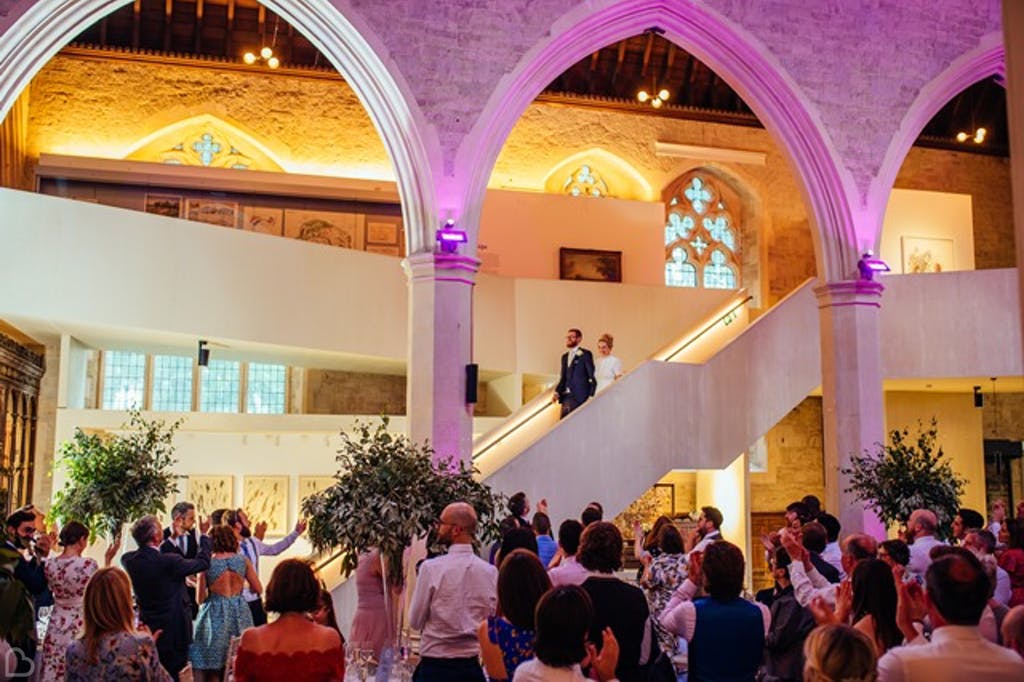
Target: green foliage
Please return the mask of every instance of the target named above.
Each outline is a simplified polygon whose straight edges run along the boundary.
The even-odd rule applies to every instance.
[[[26,588],[20,581],[14,578],[14,570],[19,558],[18,552],[3,546],[0,550],[0,638],[16,644],[35,638],[35,615],[32,600]]]
[[[387,430],[388,420],[385,416],[375,428],[370,423],[356,422],[352,435],[342,431],[342,447],[336,458],[340,468],[334,485],[302,501],[303,514],[309,518],[309,538],[314,547],[321,552],[336,548],[342,551],[342,573],[347,576],[355,570],[359,554],[377,546],[386,560],[389,583],[400,586],[403,581],[402,554],[414,539],[426,536],[446,505],[463,500],[475,508],[479,520],[477,537],[486,542],[498,536],[498,515],[505,505],[502,497],[474,478],[475,468],[449,459],[433,461],[434,450],[427,444],[417,445],[404,436],[392,434]]]
[[[907,429],[890,431],[888,445],[877,444],[877,451],[853,457],[851,469],[843,469],[842,473],[850,478],[851,483],[845,492],[853,492],[858,500],[866,503],[886,525],[898,524],[905,525],[914,509],[929,509],[937,514],[941,536],[947,535],[951,523],[959,508],[966,480],[955,473],[940,447],[936,448],[937,432],[937,420],[933,418],[927,430],[919,421],[917,436],[912,436]]]
[[[77,428],[72,440],[62,444],[58,464],[67,470],[68,483],[57,495],[50,514],[61,523],[72,520],[80,521],[89,527],[94,535],[99,530],[112,539],[125,523],[141,516],[165,511],[165,501],[177,488],[172,470],[175,463],[173,437],[182,422],[180,419],[167,427],[163,421],[147,421],[138,410],[131,410],[128,422],[120,428],[126,433],[102,435],[85,433]]]

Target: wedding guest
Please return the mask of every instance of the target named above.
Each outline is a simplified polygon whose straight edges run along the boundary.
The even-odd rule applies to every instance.
[[[89,528],[76,521],[70,521],[59,532],[59,543],[64,549],[59,556],[49,559],[44,566],[47,582],[54,596],[54,607],[50,614],[42,651],[43,665],[40,678],[43,682],[64,680],[65,674],[66,649],[79,633],[83,625],[83,599],[88,581],[98,568],[96,561],[82,555],[88,544]],[[119,536],[107,549],[105,555],[105,566],[109,566],[120,546]]]
[[[549,578],[554,586],[571,584],[579,585],[589,576],[589,572],[578,563],[577,554],[584,525],[574,519],[567,519],[560,525],[558,538],[559,548],[562,558],[559,564],[549,570]]]
[[[489,616],[479,625],[478,634],[482,656],[489,681],[496,682],[511,679],[518,665],[534,656],[535,623],[534,618],[536,606],[542,595],[551,588],[551,582],[543,566],[536,556],[523,549],[516,549],[502,561],[498,576],[497,591],[498,604],[495,615]]]
[[[321,589],[318,600],[317,609],[311,613],[311,618],[314,623],[331,628],[338,632],[342,639],[342,644],[345,641],[337,621],[332,596],[327,590]]]
[[[394,609],[401,594],[401,587],[390,586],[390,593],[385,597],[386,572],[379,551],[375,548],[358,556],[356,576],[357,605],[351,628],[351,641],[353,647],[361,649],[372,649],[375,660],[379,660],[384,647],[393,642],[396,634],[394,630],[396,620],[392,615],[398,613]]]
[[[867,635],[873,644],[876,656],[880,657],[888,650],[903,643],[903,636],[896,621],[897,596],[895,580],[892,569],[886,562],[878,559],[869,559],[857,563],[852,576],[852,622],[855,628]]]
[[[173,678],[161,664],[154,640],[145,626],[135,629],[130,580],[128,574],[117,568],[109,567],[97,570],[87,584],[83,601],[83,636],[68,645],[66,653],[66,681],[71,682],[94,682],[98,680],[147,680],[153,682],[169,682]]]
[[[287,559],[275,567],[266,592],[266,609],[279,615],[273,623],[248,629],[243,633],[235,662],[234,674],[237,682],[278,682],[282,680],[301,680],[305,682],[340,682],[344,677],[344,647],[339,633],[332,628],[316,624],[309,619],[308,613],[316,610],[320,593],[320,586],[310,566],[299,559]]]
[[[558,546],[551,534],[551,521],[547,514],[542,512],[538,512],[533,515],[532,527],[535,534],[538,550],[538,555],[543,565],[547,566],[551,561],[557,551]]]
[[[14,578],[23,584],[31,597],[33,609],[36,614],[41,607],[52,604],[52,596],[47,586],[44,568],[44,560],[48,555],[54,539],[51,535],[38,532],[35,509],[32,504],[17,510],[7,517],[5,524],[6,535],[4,547],[17,553],[18,557],[14,567]],[[26,641],[9,642],[23,651],[25,655],[19,658],[16,672],[20,675],[31,674],[31,666],[36,654],[36,643],[34,637]]]
[[[877,677],[876,665],[877,659],[869,637],[845,624],[831,624],[817,627],[810,633],[804,644],[804,654],[805,660],[803,682],[832,682],[842,680],[855,680],[859,682],[873,682]]]
[[[605,332],[599,338],[597,344],[597,355],[595,369],[596,393],[602,392],[623,375],[623,366],[620,359],[611,354],[614,344],[613,336]]]
[[[1012,607],[1024,604],[1024,518],[1019,517],[1006,522],[1005,527],[1008,536],[1007,549],[1003,551],[998,560],[999,566],[1006,571],[1010,578],[1011,586],[1011,597],[1008,605]]]
[[[811,611],[797,603],[789,577],[788,567],[792,561],[784,548],[778,546],[769,557],[776,588],[770,608],[771,624],[770,629],[765,638],[765,654],[763,668],[765,675],[763,679],[767,682],[779,682],[801,679],[804,665],[803,643],[815,624]]]
[[[1007,506],[1005,500],[999,499],[992,503],[991,510],[991,521],[987,528],[994,536],[998,538],[1001,529],[1006,520]]]
[[[662,526],[659,535],[659,553],[655,558],[646,560],[641,585],[645,590],[656,633],[662,650],[671,657],[675,652],[677,642],[675,636],[665,630],[657,620],[675,591],[687,577],[686,558],[682,536],[674,525],[670,523]]]

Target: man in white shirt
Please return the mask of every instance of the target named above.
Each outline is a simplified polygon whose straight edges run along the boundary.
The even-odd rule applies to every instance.
[[[834,607],[840,583],[831,583],[815,569],[811,562],[809,552],[802,546],[802,533],[787,529],[780,534],[781,546],[787,550],[792,562],[789,567],[790,580],[794,589],[794,596],[801,606],[807,607],[815,597],[820,597],[828,604]],[[848,575],[852,575],[854,569],[861,560],[875,558],[877,554],[877,541],[872,536],[864,534],[852,534],[843,539],[841,562],[843,571]]]
[[[495,612],[498,569],[474,555],[473,541],[477,523],[476,511],[467,503],[459,502],[448,505],[443,511],[437,524],[437,541],[450,546],[448,554],[424,561],[420,567],[410,604],[409,617],[410,626],[421,631],[420,661],[414,673],[413,682],[485,682],[479,659],[480,650],[477,635],[480,623]]]
[[[715,507],[707,506],[701,508],[701,513],[698,519],[696,531],[688,539],[688,544],[694,543],[687,553],[687,559],[697,552],[703,552],[710,543],[722,539],[720,530],[723,519],[722,512]]]
[[[980,558],[986,556],[994,556],[996,541],[995,537],[988,530],[974,530],[967,532],[963,540],[963,546],[972,551]],[[996,584],[993,597],[1001,604],[1008,605],[1012,595],[1012,588],[1009,574],[1002,568],[996,565]]]
[[[276,556],[288,549],[305,530],[307,523],[303,518],[298,521],[293,531],[276,543],[269,545],[253,535],[247,514],[241,509],[227,511],[223,514],[222,523],[232,527],[239,541],[239,552],[249,560],[258,576],[259,573],[259,556]],[[267,616],[259,594],[253,592],[246,582],[243,591],[243,597],[250,609],[255,626],[267,624]]]
[[[924,509],[916,509],[911,515],[907,524],[907,539],[910,550],[910,560],[906,568],[914,577],[923,578],[928,567],[931,563],[930,551],[934,546],[946,544],[934,536],[938,527],[938,521],[934,512]]]
[[[989,580],[977,558],[968,551],[954,550],[955,553],[941,557],[928,567],[925,574],[926,594],[915,584],[899,584],[898,623],[908,642],[906,646],[891,648],[878,662],[878,682],[957,682],[965,680],[983,680],[987,682],[1007,682],[1024,680],[1024,662],[1016,652],[987,641],[979,634],[978,624],[987,602],[990,587]],[[915,629],[915,621],[926,613],[934,627],[930,643]]]
[[[559,564],[548,571],[548,575],[553,587],[561,585],[580,585],[590,576],[590,572],[577,562],[576,557],[583,528],[582,524],[574,519],[567,519],[560,525],[559,530],[558,542],[562,559]]]

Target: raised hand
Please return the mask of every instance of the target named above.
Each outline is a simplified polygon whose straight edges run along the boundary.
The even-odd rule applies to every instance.
[[[690,555],[689,564],[689,572],[688,576],[690,581],[699,586],[702,584],[702,574],[703,552],[695,552]]]
[[[547,514],[548,512],[548,503],[546,498],[542,498],[537,504],[537,512]]]
[[[808,608],[818,625],[822,625],[835,624],[839,622],[833,609],[821,596],[815,596],[808,605]]]
[[[802,543],[802,539],[788,529],[780,534],[781,545],[787,552],[793,562],[803,562],[807,557],[807,552]]]
[[[212,522],[209,516],[204,516],[206,517],[201,517],[199,523],[200,533],[204,535],[208,533],[212,524]]]
[[[294,529],[297,534],[302,534],[306,529],[308,524],[308,520],[304,518],[298,520]]]
[[[109,543],[104,555],[105,563],[105,567],[109,567],[121,547],[122,537],[120,532],[115,534],[115,535],[110,543]]]
[[[258,540],[263,541],[269,524],[265,521],[259,521],[253,529],[253,536],[257,538]]]
[[[591,657],[592,667],[599,681],[604,682],[615,679],[615,672],[619,657],[619,645],[610,627],[606,627],[602,634],[602,648],[600,653],[593,653]],[[592,648],[594,645],[588,645]]]
[[[837,592],[835,614],[837,622],[844,623],[848,622],[853,606],[852,581],[848,578],[840,582]]]

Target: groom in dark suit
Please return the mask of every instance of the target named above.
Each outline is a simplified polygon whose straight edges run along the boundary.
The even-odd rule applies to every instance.
[[[211,553],[210,540],[205,534],[209,526],[207,520],[201,523],[198,553],[194,559],[187,559],[179,552],[162,552],[158,549],[163,541],[163,530],[155,516],[144,516],[132,526],[132,535],[139,547],[138,551],[126,553],[122,558],[122,564],[130,576],[139,609],[140,620],[155,634],[158,630],[162,631],[156,642],[160,661],[175,680],[187,662],[189,645],[192,638],[192,624],[189,599],[184,581],[185,577],[209,569]]]
[[[193,559],[197,556],[199,545],[197,534],[195,505],[190,502],[184,501],[175,504],[171,511],[172,525],[164,529],[163,542],[160,546],[160,552],[178,552],[187,559]],[[196,598],[196,590],[194,578],[186,578],[186,588],[189,595],[191,616],[194,621],[198,613],[198,604]]]
[[[566,342],[567,352],[562,355],[560,379],[556,389],[555,399],[561,404],[561,417],[563,418],[595,394],[596,387],[594,359],[591,352],[580,347],[583,336],[579,329],[570,329],[567,333]]]

